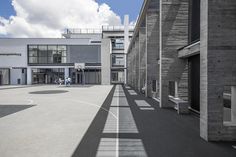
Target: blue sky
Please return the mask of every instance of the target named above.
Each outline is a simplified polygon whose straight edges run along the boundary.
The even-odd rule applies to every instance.
[[[15,15],[15,12],[11,4],[11,0],[1,0],[0,3],[0,16],[7,18],[12,15]]]
[[[122,20],[125,14],[129,14],[130,18],[131,21],[135,21],[136,20],[141,8],[143,1],[144,0],[97,0],[98,3],[107,3],[111,8],[114,12],[121,16]]]
[[[144,0],[97,0],[97,2],[101,4],[102,3],[107,3],[115,13],[117,13],[123,20],[123,16],[126,14],[129,14],[130,16],[130,21],[135,21],[138,15],[142,5],[143,1]],[[15,12],[11,4],[11,0],[0,0],[0,16],[7,18],[12,15],[15,15]]]
[[[0,36],[17,37],[60,37],[64,29],[69,28],[101,28],[102,25],[119,25],[123,23],[124,15],[126,14],[130,15],[130,22],[135,22],[142,6],[143,0],[66,0],[15,0],[15,4],[14,2],[16,12],[11,4],[13,0],[0,0]],[[95,1],[100,4],[99,8],[95,2]],[[11,19],[8,18],[13,15]]]

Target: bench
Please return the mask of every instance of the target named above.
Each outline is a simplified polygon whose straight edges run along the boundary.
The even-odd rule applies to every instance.
[[[179,98],[176,98],[172,96],[169,96],[169,101],[170,101],[175,104],[174,107],[175,110],[177,110],[178,114],[188,114],[189,112],[189,106],[188,102],[183,100]]]

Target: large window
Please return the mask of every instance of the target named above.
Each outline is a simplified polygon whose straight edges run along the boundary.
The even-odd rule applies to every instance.
[[[112,67],[124,67],[125,65],[125,54],[112,54]]]
[[[31,64],[55,64],[66,63],[67,49],[68,48],[64,45],[29,45],[28,48],[28,63]]]
[[[124,83],[125,76],[124,75],[124,70],[115,70],[111,71],[111,82],[114,83]]]
[[[63,81],[64,79],[64,69],[58,68],[54,68],[56,69],[32,69],[33,75],[32,74],[33,78],[33,84],[55,84],[58,80],[60,77]]]
[[[112,49],[119,50],[123,50],[124,48],[124,38],[114,38],[116,39],[112,39]]]

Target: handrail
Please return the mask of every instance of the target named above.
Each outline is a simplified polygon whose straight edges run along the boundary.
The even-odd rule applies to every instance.
[[[64,33],[67,34],[101,34],[102,32],[102,30],[101,29],[87,28],[82,29],[84,28],[81,29],[77,28],[73,28],[71,29],[66,29]]]

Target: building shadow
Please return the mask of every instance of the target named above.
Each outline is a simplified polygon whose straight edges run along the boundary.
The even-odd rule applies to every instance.
[[[107,119],[108,113],[112,99],[114,93],[115,87],[114,85],[112,89],[106,99],[102,105],[88,129],[81,141],[75,150],[72,156],[73,157],[95,157],[97,153],[97,149],[99,145],[100,141],[100,140],[102,137],[103,130]]]
[[[13,114],[17,112],[20,112],[21,111],[32,107],[36,105],[0,105],[0,118],[4,117],[8,115]]]
[[[176,111],[171,109],[160,109],[158,103],[154,100],[141,95],[136,91],[137,94],[133,94],[135,90],[131,89],[127,89],[123,87],[118,89],[114,86],[100,109],[91,124],[72,156],[73,157],[117,156],[160,157],[200,157],[198,156],[221,157],[223,156],[232,157],[236,156],[236,152],[232,147],[236,143],[213,143],[207,142],[200,138],[199,133],[199,120],[196,116],[190,115],[178,115]],[[118,120],[118,131],[116,126],[117,122],[107,111],[111,111],[114,113],[119,110]],[[133,90],[130,95],[129,90]]]
[[[123,88],[133,116],[133,118],[136,124],[139,134],[138,138],[141,139],[147,155],[149,157],[197,157],[201,156],[216,157],[220,157],[225,156],[232,157],[236,156],[236,150],[231,146],[236,145],[236,142],[207,142],[200,137],[200,129],[199,118],[193,114],[185,115],[178,115],[174,109],[160,109],[158,102],[150,98],[146,98],[145,96],[141,95],[136,90],[137,95],[130,95],[129,89]],[[142,107],[153,108],[150,110],[142,110]],[[141,106],[138,102],[143,102]]]

